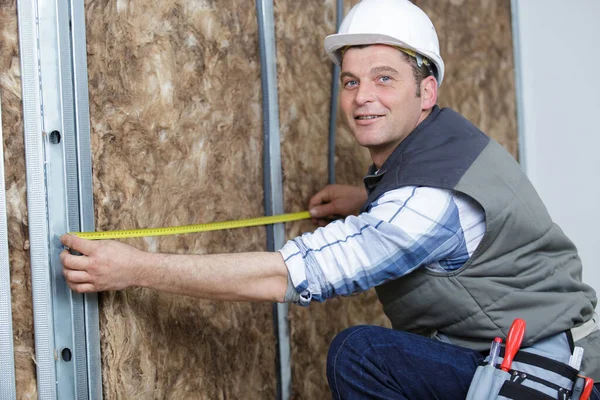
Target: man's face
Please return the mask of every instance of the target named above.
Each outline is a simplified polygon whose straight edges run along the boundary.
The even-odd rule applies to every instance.
[[[398,49],[384,45],[371,45],[363,48],[348,48],[343,57],[341,79],[341,107],[356,140],[359,144],[368,148],[375,165],[379,167],[398,145],[428,114],[423,115],[422,97],[416,97],[416,84],[411,65]]]

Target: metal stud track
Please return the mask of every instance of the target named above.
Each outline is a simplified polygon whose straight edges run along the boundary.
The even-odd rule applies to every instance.
[[[63,249],[58,237],[65,232],[93,229],[93,206],[91,202],[91,150],[89,144],[89,125],[83,1],[70,2],[66,0],[18,0],[18,8],[26,159],[29,226],[38,393],[40,399],[101,399],[101,386],[97,300],[95,296],[85,296],[72,292],[64,281],[59,255]]]
[[[273,0],[257,0],[257,7],[261,72],[264,144],[263,161],[265,205],[265,215],[275,215],[283,213],[283,200],[279,121],[275,37]],[[276,303],[273,307],[273,316],[277,342],[277,398],[283,400],[289,399],[291,395],[291,357],[288,312],[288,304]],[[285,235],[283,224],[276,224],[267,227],[267,250],[272,251],[278,250],[284,245]]]
[[[340,66],[333,64],[332,71],[331,93],[330,108],[329,134],[328,137],[328,184],[335,184],[335,152],[336,142],[335,137],[336,131],[338,104],[339,91],[340,83],[339,79],[340,73]],[[336,34],[339,30],[343,17],[343,0],[336,0]]]
[[[0,400],[7,400],[16,399],[13,338],[12,323],[10,277],[10,268],[8,242],[8,235],[6,205],[6,200],[3,145],[1,94],[0,92],[0,367]]]

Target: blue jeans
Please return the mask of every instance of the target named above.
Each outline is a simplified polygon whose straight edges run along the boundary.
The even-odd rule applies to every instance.
[[[333,399],[416,399],[465,400],[474,371],[484,358],[479,352],[409,333],[375,326],[356,326],[342,332],[334,338],[329,350],[327,364],[327,376]],[[597,384],[591,400],[600,400],[599,384]]]

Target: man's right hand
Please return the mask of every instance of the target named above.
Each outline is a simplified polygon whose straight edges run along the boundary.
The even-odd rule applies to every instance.
[[[332,220],[351,215],[357,215],[361,207],[367,199],[367,195],[366,191],[363,187],[333,184],[325,187],[313,196],[310,200],[308,206],[312,222],[320,226],[325,226]]]

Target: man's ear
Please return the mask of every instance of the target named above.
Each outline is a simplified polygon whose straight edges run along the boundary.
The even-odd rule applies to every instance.
[[[437,81],[434,77],[430,75],[421,81],[420,85],[421,93],[421,105],[423,111],[433,108],[437,102],[437,90],[438,88]]]

